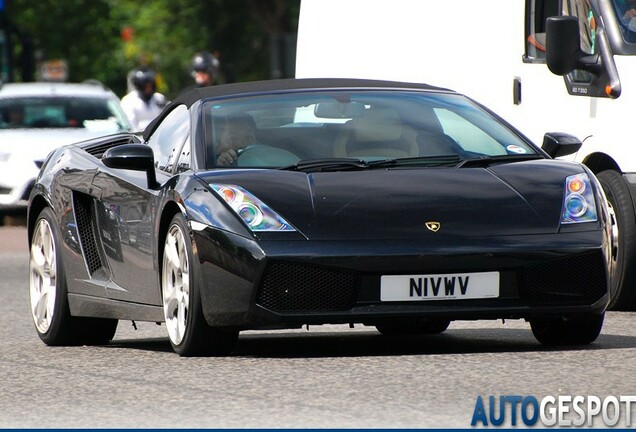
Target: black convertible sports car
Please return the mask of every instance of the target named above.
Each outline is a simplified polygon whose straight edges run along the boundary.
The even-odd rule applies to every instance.
[[[547,133],[541,150],[486,108],[458,93],[425,85],[358,80],[311,79],[245,83],[192,90],[173,101],[142,135],[117,134],[57,149],[47,158],[31,195],[28,218],[31,310],[38,334],[46,344],[101,344],[113,339],[118,320],[165,322],[173,349],[181,355],[226,354],[232,350],[242,329],[299,327],[305,324],[356,323],[374,326],[384,335],[442,333],[452,320],[526,318],[538,340],[549,345],[592,343],[600,332],[609,298],[608,277],[614,257],[612,216],[596,178],[581,164],[552,159],[576,151],[581,142],[565,134]]]

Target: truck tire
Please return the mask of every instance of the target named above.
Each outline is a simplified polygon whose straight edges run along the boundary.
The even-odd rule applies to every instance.
[[[634,310],[634,295],[636,279],[636,231],[636,216],[632,199],[626,183],[621,174],[613,170],[605,170],[596,175],[605,193],[616,223],[617,240],[612,249],[612,267],[610,273],[610,299],[609,310]]]

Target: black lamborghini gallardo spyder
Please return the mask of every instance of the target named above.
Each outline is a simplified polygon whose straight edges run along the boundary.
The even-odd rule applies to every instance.
[[[48,345],[103,344],[112,340],[119,320],[164,322],[173,349],[181,355],[218,355],[231,353],[241,330],[301,327],[305,324],[354,323],[373,326],[384,335],[442,333],[452,320],[526,319],[539,342],[556,345],[592,343],[599,335],[609,298],[608,279],[614,260],[612,215],[596,177],[583,165],[553,158],[577,152],[581,141],[563,133],[547,133],[541,149],[482,105],[452,91],[418,84],[340,79],[306,79],[233,84],[193,90],[174,100],[142,135],[116,134],[60,148],[47,157],[31,195],[28,218],[31,311],[39,337]]]

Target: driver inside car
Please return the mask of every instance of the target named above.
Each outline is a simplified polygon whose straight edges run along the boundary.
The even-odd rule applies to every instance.
[[[236,164],[240,151],[251,145],[256,144],[255,123],[252,117],[246,114],[242,114],[226,118],[222,125],[219,141],[219,146],[217,152],[217,166],[232,166]]]

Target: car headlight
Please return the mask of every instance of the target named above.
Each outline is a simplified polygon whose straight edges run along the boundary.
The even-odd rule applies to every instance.
[[[249,227],[253,231],[296,231],[289,223],[256,197],[244,189],[238,186],[231,185],[209,184],[213,189],[236,213]]]
[[[575,175],[568,176],[565,181],[565,190],[561,222],[563,224],[568,224],[588,222],[592,222],[597,221],[597,212],[594,195],[589,177],[584,173]]]
[[[0,162],[7,162],[11,156],[11,153],[4,152],[0,151]]]

